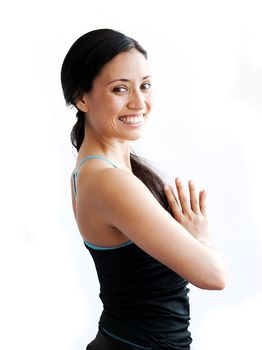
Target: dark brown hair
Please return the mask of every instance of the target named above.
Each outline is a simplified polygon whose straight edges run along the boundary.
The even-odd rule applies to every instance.
[[[70,48],[63,62],[61,72],[61,80],[64,97],[67,105],[74,105],[77,109],[76,115],[77,121],[71,132],[71,141],[74,147],[79,150],[84,139],[85,127],[85,113],[78,109],[75,104],[76,99],[82,96],[84,92],[89,92],[92,88],[93,81],[106,63],[107,63],[120,53],[135,49],[141,53],[147,58],[147,53],[137,41],[117,31],[110,29],[99,29],[87,33],[80,37]],[[153,169],[145,159],[137,156],[133,150],[131,150],[130,159],[132,171],[148,188],[163,207],[171,213],[164,191],[164,187],[165,183],[155,169]]]

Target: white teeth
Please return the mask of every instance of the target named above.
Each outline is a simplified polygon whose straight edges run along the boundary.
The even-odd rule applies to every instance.
[[[139,115],[141,116],[134,116],[136,117],[131,116],[127,116],[121,117],[119,119],[124,122],[128,124],[135,124],[140,123],[143,119],[143,115]]]

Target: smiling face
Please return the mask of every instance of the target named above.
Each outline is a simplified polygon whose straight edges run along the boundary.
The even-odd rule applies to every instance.
[[[87,113],[87,125],[101,138],[106,139],[110,138],[126,140],[134,140],[140,137],[143,125],[147,119],[152,106],[152,97],[151,78],[147,61],[145,57],[135,49],[126,52],[120,53],[104,66],[100,73],[93,82],[93,86],[91,91],[84,94],[83,98],[77,102],[77,107]]]

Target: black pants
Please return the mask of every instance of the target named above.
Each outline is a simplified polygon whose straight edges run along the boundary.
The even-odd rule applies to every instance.
[[[117,340],[105,335],[99,330],[97,334],[95,339],[89,344],[87,345],[86,350],[140,350],[142,349],[135,346],[127,344],[121,341]]]

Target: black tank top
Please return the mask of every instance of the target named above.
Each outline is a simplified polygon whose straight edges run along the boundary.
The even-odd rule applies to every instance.
[[[125,243],[114,247],[100,247],[84,241],[85,246],[89,251],[94,261],[100,285],[100,298],[103,304],[103,310],[99,322],[99,328],[104,334],[129,344],[135,345],[138,349],[177,350],[188,350],[192,341],[190,333],[188,329],[190,317],[189,315],[188,282],[166,266],[149,255],[129,240]],[[84,158],[76,171],[72,173],[75,195],[76,193],[76,182],[79,170],[84,161],[91,158],[100,158],[106,160],[115,167],[111,161],[101,156],[90,156]]]

